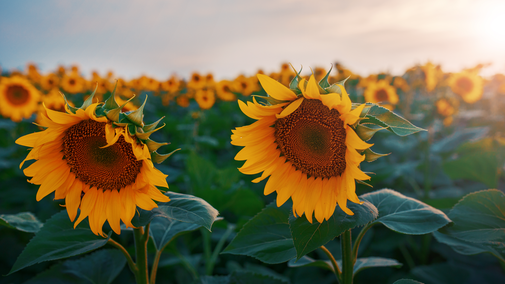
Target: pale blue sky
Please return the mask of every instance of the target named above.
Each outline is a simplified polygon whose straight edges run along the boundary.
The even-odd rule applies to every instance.
[[[44,1],[0,1],[0,65],[3,69],[24,68],[27,62],[35,62],[44,72],[55,70],[58,64],[79,64],[84,75],[88,76],[93,69],[103,74],[110,69],[121,77],[130,78],[143,74],[164,80],[174,72],[187,78],[193,70],[203,73],[212,72],[219,79],[232,78],[240,73],[253,74],[259,67],[268,72],[278,70],[281,62],[290,62],[295,66],[313,67],[318,66],[329,68],[332,62],[338,61],[361,75],[383,71],[389,71],[397,75],[401,74],[409,67],[428,60],[441,65],[445,71],[456,71],[485,62],[493,62],[492,66],[484,70],[484,76],[505,70],[505,1],[491,0],[426,0],[422,1],[390,0],[321,1],[273,0],[240,1],[236,0],[205,0],[141,1],[125,0],[103,1],[93,0],[79,1],[48,0]]]

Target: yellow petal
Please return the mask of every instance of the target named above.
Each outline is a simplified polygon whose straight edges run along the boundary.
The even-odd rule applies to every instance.
[[[339,94],[333,93],[329,93],[331,94],[324,94],[320,95],[321,100],[323,104],[327,106],[329,109],[333,109],[341,103],[341,98]]]
[[[147,187],[147,194],[154,200],[161,202],[169,202],[170,200],[171,199],[167,196],[161,193],[155,186],[149,185]]]
[[[19,138],[15,141],[16,144],[29,147],[33,147],[35,146],[37,141],[42,135],[42,134],[44,131],[40,132],[37,132],[28,134],[23,136]]]
[[[59,167],[54,171],[49,173],[42,184],[37,192],[36,196],[36,200],[39,201],[46,196],[51,193],[57,188],[63,184],[63,183],[66,179],[68,175],[68,170],[69,172],[68,166],[65,164]]]
[[[288,163],[283,164],[278,170],[271,175],[268,181],[265,186],[264,191],[264,195],[268,195],[275,191],[280,184],[286,179],[286,173],[288,170],[292,170],[294,169],[291,164],[292,163],[286,162]]]
[[[99,235],[103,236],[103,233],[102,228],[103,224],[104,223],[100,224],[100,220],[102,216],[106,216],[104,201],[104,193],[101,189],[97,189],[97,196],[94,208],[93,209],[90,213],[88,218],[89,222],[90,228],[95,235]]]
[[[287,100],[291,101],[296,99],[296,94],[288,88],[277,81],[265,75],[261,74],[257,74],[257,77],[261,85],[268,95],[272,97],[277,100]]]
[[[79,216],[77,220],[74,224],[74,230],[80,222],[88,216],[93,209],[95,205],[98,193],[96,187],[92,187],[85,193],[81,201],[80,212]]]
[[[260,177],[253,180],[252,181],[253,183],[257,183],[263,180],[269,176],[274,172],[278,170],[284,163],[286,160],[285,158],[281,157],[272,159],[272,163],[267,166],[265,166],[265,168],[261,176]]]
[[[308,99],[316,99],[320,100],[320,95],[317,83],[315,79],[314,75],[311,75],[307,84],[307,86],[304,93],[302,94]]]
[[[135,197],[137,206],[145,210],[151,211],[152,209],[158,207],[157,205],[148,195],[137,190],[136,192],[135,190]]]
[[[296,100],[287,106],[280,114],[276,114],[276,116],[279,120],[279,118],[283,118],[289,115],[299,108],[298,107],[301,105],[302,101],[303,102],[303,97]]]
[[[81,200],[81,195],[83,184],[80,180],[76,179],[75,179],[73,184],[70,186],[69,191],[65,198],[65,201],[67,212],[72,223],[75,219]]]
[[[347,127],[346,132],[346,145],[354,149],[362,150],[370,148],[374,144],[369,144],[363,141],[355,132],[351,127]]]
[[[109,224],[115,233],[119,235],[121,233],[120,224],[120,216],[122,212],[123,207],[121,203],[121,200],[120,195],[118,191],[114,189],[115,190],[110,190],[110,195],[108,199],[106,204],[107,208],[107,219]]]
[[[259,120],[261,117],[256,115],[245,103],[240,100],[238,100],[239,107],[244,114],[249,117],[253,119]]]
[[[286,180],[285,184],[281,184],[279,188],[275,191],[277,191],[277,197],[276,202],[278,207],[282,206],[291,196],[294,192],[299,184],[302,177],[302,172],[297,170],[293,169],[290,174],[290,175]]]

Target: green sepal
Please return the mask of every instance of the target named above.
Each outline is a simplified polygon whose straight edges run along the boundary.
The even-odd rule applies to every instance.
[[[390,154],[391,153],[386,154],[382,154],[376,153],[369,149],[365,149],[363,152],[363,153],[365,156],[365,161],[370,162],[372,162],[378,159],[378,158],[386,156]]]
[[[358,124],[355,128],[355,131],[358,136],[364,141],[367,141],[373,137],[375,133],[386,128],[383,127],[373,128],[366,126],[362,124]]]
[[[291,81],[289,85],[289,88],[293,91],[298,94],[302,93],[301,92],[298,87],[299,82],[301,78],[300,75],[302,68],[297,72],[293,66],[291,65],[296,74],[296,75]]]
[[[127,114],[126,115],[130,121],[139,126],[142,127],[144,126],[143,119],[144,115],[143,114],[143,110],[145,105],[147,101],[147,95],[146,98],[144,102],[138,109]]]
[[[105,100],[104,109],[107,111],[111,111],[118,108],[119,106],[116,101],[115,98],[115,94],[117,86],[117,80],[113,91],[106,101]],[[115,121],[117,120],[112,120]]]
[[[373,188],[373,186],[365,182],[360,180],[356,180],[357,183],[365,185],[369,187]]]
[[[147,146],[149,150],[149,152],[151,152],[155,151],[162,146],[170,144],[166,142],[162,143],[159,143],[152,140],[148,138],[146,142],[145,143]]]
[[[328,81],[328,79],[333,67],[333,64],[330,69],[324,77],[318,83],[321,88],[326,91],[326,88],[330,87],[330,85]]]
[[[126,104],[132,100],[135,96],[133,96],[124,103],[122,105],[108,111],[106,113],[108,119],[115,122],[119,122],[120,120],[120,115],[122,110]],[[106,108],[107,102],[112,96],[106,101],[106,105],[103,107]],[[115,99],[113,99],[115,105],[116,104]]]
[[[69,110],[74,114],[75,114],[78,109],[79,108],[72,107],[68,102],[65,95],[61,92],[60,93],[60,94],[64,99],[66,105]]]
[[[270,105],[275,105],[286,102],[284,101],[278,100],[271,97],[261,96],[257,95],[253,95],[253,97],[256,97],[264,100]]]
[[[117,122],[113,122],[114,125],[120,127],[126,127],[130,124],[127,123]]]
[[[148,132],[143,132],[143,131],[142,128],[136,128],[136,132],[135,134],[139,139],[143,140],[147,140],[151,134],[157,131],[165,126],[165,124],[163,124],[163,125],[159,127]],[[139,132],[139,130],[142,131],[142,132]]]
[[[144,132],[148,132],[155,128],[156,128],[156,127],[161,120],[165,118],[163,117],[161,118],[157,121],[151,124],[147,125],[142,128]]]
[[[127,128],[130,135],[133,136],[136,134],[137,130],[136,131],[136,126],[132,124],[127,124]]]
[[[98,84],[96,84],[95,90],[91,94],[84,102],[81,106],[81,107],[79,108],[84,110],[93,103],[93,99],[96,92],[98,88]]]
[[[331,85],[324,89],[329,93],[336,93],[342,95],[341,89],[337,86],[340,85],[344,87],[345,82],[349,79],[350,76],[345,79]]]
[[[177,149],[167,154],[160,154],[155,151],[151,153],[151,160],[156,163],[161,163],[177,151],[182,149],[180,148]]]

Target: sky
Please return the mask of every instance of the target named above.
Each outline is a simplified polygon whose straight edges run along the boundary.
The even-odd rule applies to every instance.
[[[304,70],[316,67],[330,68],[332,63],[339,62],[352,71],[363,76],[379,72],[389,72],[394,75],[402,75],[407,68],[430,61],[441,66],[444,71],[455,72],[483,63],[492,63],[482,71],[483,77],[505,72],[505,0],[426,0],[422,1],[392,0],[317,1],[281,0],[152,0],[148,1],[118,0],[100,1],[24,0],[20,1],[0,1],[0,66],[3,70],[24,69],[29,62],[36,63],[43,72],[55,71],[58,65],[78,65],[83,75],[89,76],[94,69],[103,75],[110,70],[117,76],[127,79],[145,75],[164,80],[174,73],[186,79],[194,71],[204,74],[211,72],[218,79],[234,79],[238,74],[253,75],[259,69],[269,72],[279,71],[281,63],[289,62],[296,68],[303,66]]]

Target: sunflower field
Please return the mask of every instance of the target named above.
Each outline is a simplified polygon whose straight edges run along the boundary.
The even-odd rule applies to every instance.
[[[297,70],[287,63],[280,66],[278,72],[241,75],[229,80],[217,80],[213,75],[194,72],[188,80],[175,75],[161,81],[145,76],[129,80],[117,78],[114,73],[83,75],[77,66],[61,67],[45,75],[32,63],[23,71],[0,70],[0,245],[0,283],[295,283],[400,283],[505,283],[505,75],[499,74],[485,78],[479,75],[483,65],[453,73],[444,72],[441,67],[428,62],[408,69],[400,77],[385,73],[362,77],[336,62],[330,69],[316,67]]]

